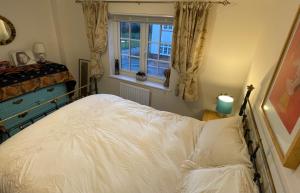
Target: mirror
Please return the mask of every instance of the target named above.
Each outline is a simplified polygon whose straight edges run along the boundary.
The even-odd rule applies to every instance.
[[[16,35],[16,31],[12,23],[6,18],[0,15],[0,45],[6,45],[10,43],[14,40]]]

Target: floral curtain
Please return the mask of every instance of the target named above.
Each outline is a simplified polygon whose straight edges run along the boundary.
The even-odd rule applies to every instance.
[[[89,0],[82,2],[82,6],[85,19],[87,36],[90,50],[91,54],[90,63],[90,72],[92,77],[101,77],[104,73],[104,68],[102,63],[101,65],[101,55],[106,51],[107,45],[108,18],[108,3],[101,1],[96,1]]]
[[[199,100],[198,85],[198,71],[200,66],[203,53],[203,49],[206,31],[206,26],[209,9],[211,4],[203,2],[177,2],[175,5],[175,11],[174,30],[173,34],[172,57],[172,65],[178,73],[179,77],[177,85],[176,95],[182,98],[183,100],[191,102]]]

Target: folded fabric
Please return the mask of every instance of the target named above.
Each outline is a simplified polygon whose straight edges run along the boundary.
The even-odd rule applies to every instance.
[[[258,193],[258,189],[252,178],[251,170],[243,165],[233,165],[229,166],[213,168],[200,168],[191,170],[187,172],[182,182],[180,192],[183,193]]]

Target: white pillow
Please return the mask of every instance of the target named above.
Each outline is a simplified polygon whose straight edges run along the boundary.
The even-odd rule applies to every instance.
[[[209,121],[205,124],[201,133],[198,139],[195,150],[191,156],[191,160],[197,163],[198,166],[205,167],[214,167],[227,165],[240,164],[244,164],[250,167],[252,166],[251,162],[249,158],[248,149],[241,131],[242,131],[242,127],[241,118],[237,116],[233,117],[215,120]]]
[[[201,168],[190,171],[183,179],[181,187],[181,193],[257,193],[258,189],[255,183],[253,182],[251,172],[248,168],[242,165],[233,165],[231,166],[222,167],[216,168]]]

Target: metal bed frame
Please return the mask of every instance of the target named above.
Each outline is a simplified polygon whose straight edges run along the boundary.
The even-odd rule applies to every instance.
[[[239,115],[242,116],[244,133],[244,137],[246,141],[248,148],[250,159],[253,165],[254,172],[254,176],[253,180],[257,185],[260,193],[276,193],[276,191],[273,180],[270,170],[266,155],[258,129],[255,119],[253,111],[249,99],[251,93],[254,88],[252,84],[247,87],[247,92],[242,105],[240,109]],[[247,110],[247,106],[249,107]]]
[[[254,172],[254,176],[253,180],[257,185],[260,193],[276,193],[276,191],[269,167],[264,149],[260,135],[257,126],[249,99],[251,92],[255,88],[251,85],[247,87],[247,92],[242,105],[240,109],[239,115],[242,116],[244,133],[244,137],[246,141],[251,161],[253,165]],[[81,89],[86,88],[91,85],[87,84],[87,85],[81,87],[77,89],[60,96],[56,97],[38,105],[30,108],[25,111],[16,114],[3,120],[0,120],[0,123],[8,120],[17,116],[23,116],[27,113],[45,104],[52,103],[56,104],[55,108],[50,110],[50,111],[36,117],[28,121],[22,123],[17,126],[21,129],[23,129],[27,126],[34,123],[39,117],[43,117],[56,110],[63,106],[57,106],[57,100],[67,95],[69,95],[81,90]],[[70,98],[69,104],[78,99],[82,98],[82,96],[79,96],[75,98]],[[91,89],[87,89],[89,90],[88,95],[92,94],[91,93]],[[10,137],[9,133],[5,132],[9,138]],[[247,105],[248,104],[249,108],[247,111]]]

